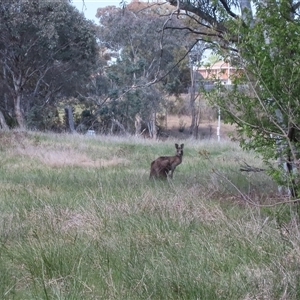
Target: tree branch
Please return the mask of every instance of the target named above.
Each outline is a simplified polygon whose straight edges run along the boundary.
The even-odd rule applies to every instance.
[[[217,19],[213,17],[199,8],[191,4],[190,1],[170,0],[167,1],[173,6],[175,6],[178,8],[176,9],[187,11],[192,13],[198,16],[210,24],[218,31],[223,32],[227,31],[227,28],[221,23],[216,20]]]
[[[240,169],[240,171],[249,172],[261,172],[265,171],[265,169],[254,167],[251,166],[245,162],[244,161],[245,166],[242,166]]]
[[[300,1],[296,3],[292,6],[292,9],[295,13],[296,11],[300,6]]]
[[[226,1],[224,0],[220,0],[220,1],[227,12],[230,16],[236,19],[240,18],[239,17],[239,16],[232,12],[229,7]]]

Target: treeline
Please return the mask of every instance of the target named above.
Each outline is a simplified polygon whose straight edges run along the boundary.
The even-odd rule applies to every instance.
[[[168,106],[167,96],[187,92],[190,85],[190,71],[187,53],[192,41],[185,30],[175,30],[170,28],[183,28],[182,20],[169,17],[169,5],[159,5],[146,9],[147,3],[135,2],[128,5],[125,10],[114,6],[98,9],[97,14],[99,24],[93,23],[68,2],[3,0],[0,6],[0,86],[1,90],[0,101],[0,122],[2,129],[18,127],[39,130],[56,131],[75,130],[83,133],[90,129],[103,133],[140,133],[145,126],[152,136],[156,135],[156,115],[166,110]]]

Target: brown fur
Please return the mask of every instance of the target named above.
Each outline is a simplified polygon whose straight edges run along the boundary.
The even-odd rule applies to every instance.
[[[173,174],[176,167],[182,162],[183,150],[184,144],[181,144],[179,147],[178,144],[175,144],[176,151],[176,155],[174,156],[162,156],[158,158],[151,163],[150,178],[167,178],[168,176],[173,179]]]

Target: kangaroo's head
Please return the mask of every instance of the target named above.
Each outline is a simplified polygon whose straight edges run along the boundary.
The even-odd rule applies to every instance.
[[[183,150],[184,144],[182,144],[179,146],[176,142],[175,146],[176,150],[176,156],[181,157],[183,156]]]

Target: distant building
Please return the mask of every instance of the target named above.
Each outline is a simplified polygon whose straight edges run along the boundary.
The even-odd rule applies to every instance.
[[[231,80],[233,75],[234,76],[237,72],[237,68],[233,67],[227,62],[221,61],[219,61],[209,66],[205,66],[197,67],[197,72],[201,75],[202,79],[205,83],[205,85],[211,85],[215,82],[219,80],[224,84],[230,85],[232,84]]]

